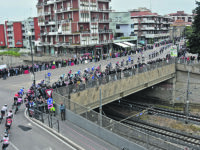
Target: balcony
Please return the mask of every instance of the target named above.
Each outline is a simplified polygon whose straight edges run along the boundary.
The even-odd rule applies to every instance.
[[[110,29],[106,30],[102,29],[99,29],[98,32],[101,33],[112,33],[112,30]]]
[[[39,1],[36,5],[36,7],[41,7],[45,4],[41,2],[40,4]]]
[[[55,21],[51,20],[53,21],[49,21],[48,24],[51,25],[55,25]]]
[[[47,5],[52,4],[54,4],[55,0],[48,0],[47,3]]]
[[[114,41],[112,40],[103,40],[98,42],[100,43],[98,44],[105,44],[112,43]]]
[[[45,26],[45,22],[38,22],[38,26]]]
[[[79,22],[90,22],[90,18],[80,18]]]
[[[102,20],[98,19],[92,19],[91,22],[96,22],[103,23],[107,23],[112,22],[112,19],[100,19]]]
[[[107,2],[111,2],[111,0],[98,0],[96,1]]]
[[[51,14],[50,10],[49,12],[44,12],[44,15],[50,15]]]
[[[58,33],[54,31],[50,31],[49,33],[48,31],[48,35],[56,35]]]

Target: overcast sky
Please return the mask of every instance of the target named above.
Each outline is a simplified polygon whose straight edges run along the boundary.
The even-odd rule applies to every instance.
[[[150,8],[150,5],[151,7],[153,12],[156,12],[161,15],[172,13],[173,13],[179,10],[183,10],[187,13],[192,13],[192,11],[195,7],[195,0],[112,0],[112,1],[111,5],[113,10],[120,11],[126,11],[130,9],[134,9],[140,7],[145,7]],[[21,20],[29,17],[30,16],[35,16],[37,15],[36,6],[37,0],[0,0],[0,23],[4,23],[4,20]],[[151,5],[150,4],[151,1]]]

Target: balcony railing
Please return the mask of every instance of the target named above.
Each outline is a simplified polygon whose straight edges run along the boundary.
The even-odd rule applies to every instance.
[[[112,33],[112,30],[110,29],[106,30],[102,29],[99,29],[98,32],[101,33]]]
[[[92,19],[91,22],[96,22],[103,23],[107,23],[112,22],[112,19]]]

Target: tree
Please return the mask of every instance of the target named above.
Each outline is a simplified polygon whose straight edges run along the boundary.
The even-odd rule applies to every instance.
[[[200,54],[200,2],[196,1],[197,6],[193,12],[195,14],[194,21],[192,27],[192,29],[187,30],[186,28],[186,36],[188,39],[188,43],[189,41],[188,47],[190,48],[190,52],[192,53],[196,53]]]

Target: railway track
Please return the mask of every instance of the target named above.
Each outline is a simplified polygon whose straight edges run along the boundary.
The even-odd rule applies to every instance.
[[[110,109],[106,112],[107,116],[118,121],[120,121],[125,124],[130,126],[133,127],[133,128],[148,134],[162,139],[169,142],[183,146],[190,148],[192,150],[199,150],[200,148],[200,137],[198,136],[189,135],[189,134],[171,129],[170,128],[162,127],[139,120],[135,118],[131,118],[127,119],[126,120],[127,116],[125,116],[116,112],[108,112]]]
[[[170,110],[161,108],[155,107],[152,105],[143,104],[139,103],[131,102],[127,100],[122,100],[121,102],[120,100],[120,105],[123,105],[129,107],[135,108],[139,110],[144,110],[148,109],[148,113],[151,114],[156,114],[169,117],[177,120],[186,121],[187,117],[186,116],[183,112]],[[188,121],[192,123],[200,125],[200,117],[198,116],[193,115],[189,115],[188,117]]]

